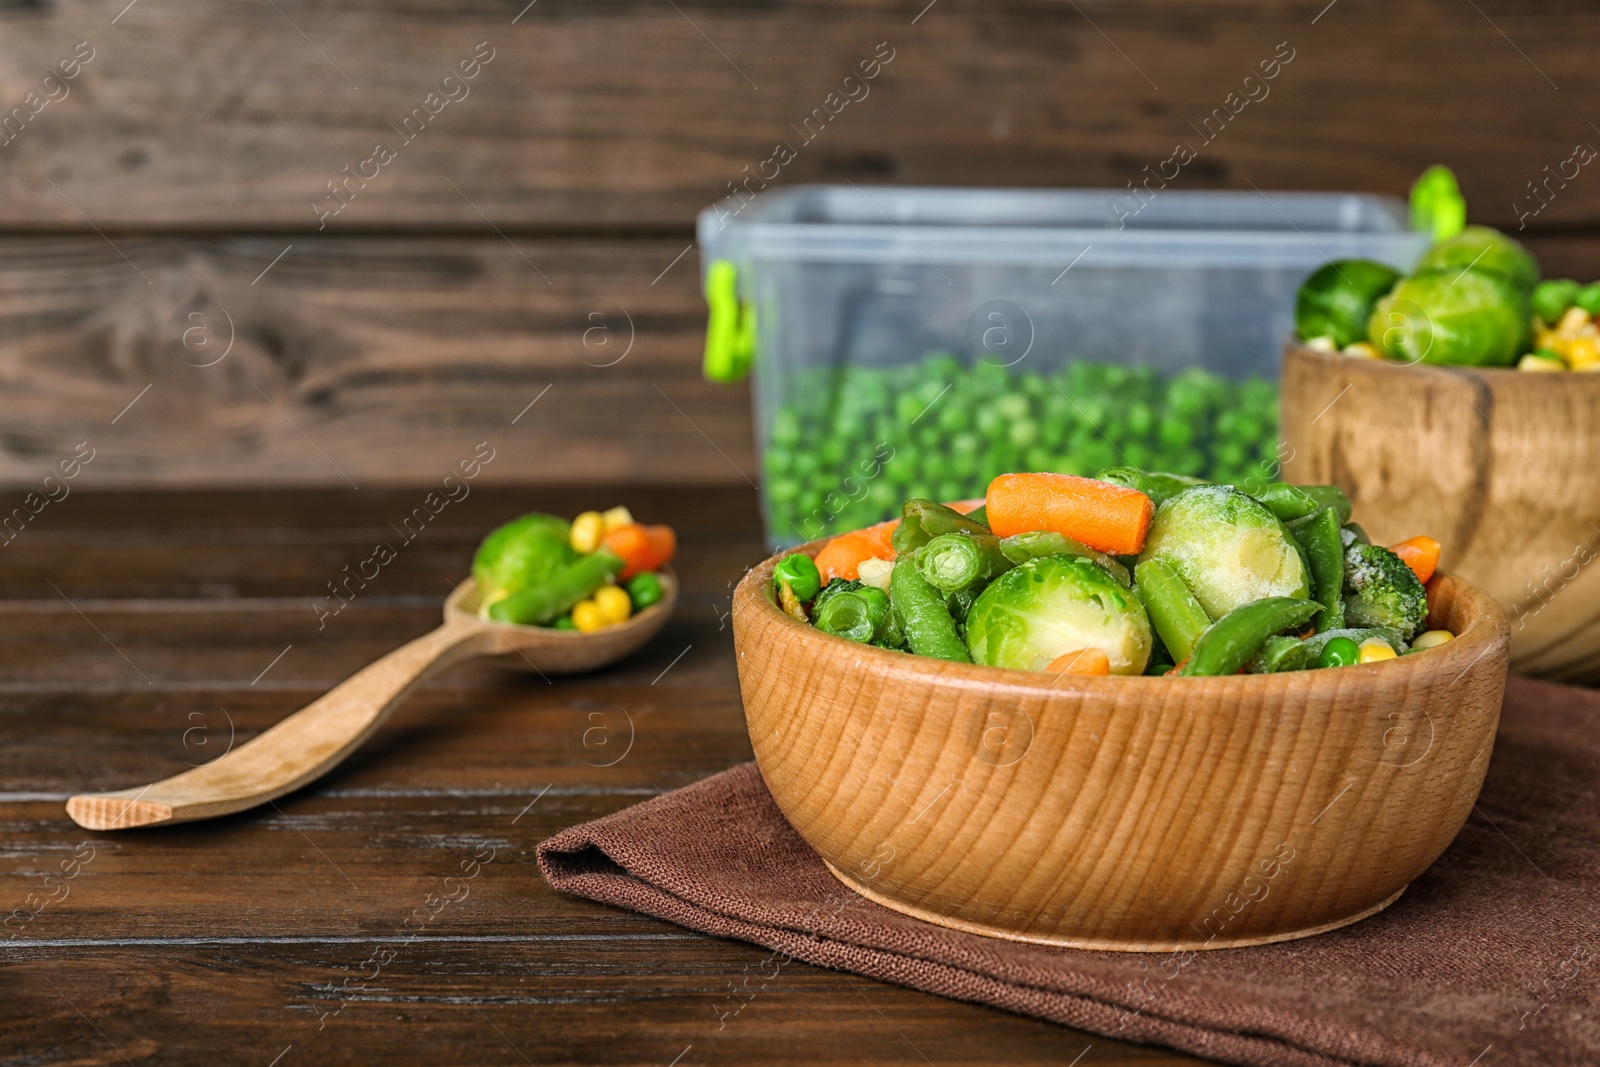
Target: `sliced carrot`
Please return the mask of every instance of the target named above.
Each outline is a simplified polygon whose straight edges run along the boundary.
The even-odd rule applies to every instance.
[[[623,559],[625,566],[618,578],[625,581],[637,574],[658,569],[674,557],[676,545],[675,534],[671,527],[663,525],[646,526],[636,523],[629,523],[617,527],[605,534],[601,545]]]
[[[1176,676],[1180,675],[1182,670],[1188,661],[1188,656],[1183,661],[1175,665],[1164,673],[1164,676]]]
[[[986,504],[985,498],[972,498],[948,503],[947,506],[955,510],[964,515],[969,513]]]
[[[1097,480],[1059,473],[1015,473],[998,475],[990,484],[986,498],[988,526],[999,537],[1034,531],[1057,532],[1107,554],[1130,555],[1141,551],[1153,516],[1153,503],[1143,492]]]
[[[889,539],[900,520],[895,519],[837,536],[830,541],[813,557],[825,585],[834,578],[857,579],[859,563],[874,558],[893,560],[896,554]]]
[[[1110,675],[1109,657],[1103,649],[1093,647],[1067,652],[1053,660],[1046,668],[1047,672],[1059,674],[1100,675]]]
[[[1391,546],[1391,550],[1405,562],[1421,582],[1426,583],[1433,575],[1439,562],[1441,547],[1438,541],[1426,535],[1419,535]]]

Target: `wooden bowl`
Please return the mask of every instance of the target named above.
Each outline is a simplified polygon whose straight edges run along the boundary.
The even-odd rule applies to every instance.
[[[1512,619],[1511,668],[1520,673],[1568,681],[1600,683],[1600,567],[1589,566],[1600,557],[1600,373],[1538,374],[1507,370],[1396,364],[1318,352],[1290,343],[1283,358],[1282,421],[1287,481],[1340,484],[1355,502],[1355,516],[1376,542],[1387,544],[1425,532],[1442,542],[1444,567],[1498,599]]]
[[[774,605],[769,585],[776,556],[751,571],[736,589],[733,618],[740,682],[750,736],[761,773],[784,816],[846,886],[891,909],[946,927],[1013,940],[1105,950],[1156,951],[1235,947],[1303,937],[1352,923],[1387,906],[1440,855],[1463,825],[1482,785],[1496,731],[1506,671],[1508,623],[1492,598],[1443,575],[1431,589],[1434,622],[1460,634],[1444,647],[1385,663],[1272,675],[1201,678],[1060,676],[947,662],[856,644],[791,619]]]

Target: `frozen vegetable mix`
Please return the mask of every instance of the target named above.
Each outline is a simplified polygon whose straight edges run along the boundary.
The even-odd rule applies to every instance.
[[[623,506],[603,512],[587,511],[571,521],[541,513],[526,514],[493,530],[475,553],[472,570],[483,615],[495,621],[589,632],[620,623],[663,599],[662,584],[656,572],[674,557],[676,542],[670,526],[641,526]]]
[[[1296,300],[1296,333],[1307,346],[1360,358],[1493,368],[1510,366],[1528,372],[1600,371],[1600,285],[1559,278],[1542,281],[1536,258],[1516,240],[1487,226],[1465,224],[1466,209],[1453,173],[1439,165],[1427,170],[1412,188],[1412,226],[1435,240],[1405,277],[1385,265],[1351,260],[1332,261],[1315,270],[1302,285]]]
[[[811,557],[800,551],[779,559],[772,575],[772,596],[793,618],[843,640],[921,656],[1063,676],[1165,674],[1184,677],[1283,672],[1377,663],[1442,646],[1454,637],[1445,630],[1427,630],[1427,582],[1436,571],[1442,547],[1432,537],[1417,536],[1390,547],[1373,545],[1353,522],[1349,498],[1335,486],[1201,483],[1123,465],[1096,479],[1051,472],[1009,472],[992,479],[981,507],[971,500],[945,505],[923,497],[904,501],[900,518],[836,536]]]

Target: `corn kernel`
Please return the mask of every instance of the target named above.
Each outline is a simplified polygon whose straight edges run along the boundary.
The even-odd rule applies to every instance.
[[[1565,341],[1553,329],[1535,329],[1535,348],[1541,348],[1559,351],[1559,345]]]
[[[1393,648],[1384,640],[1377,638],[1369,638],[1360,644],[1358,654],[1358,663],[1372,663],[1396,658],[1397,654]]]
[[[1330,353],[1339,351],[1332,337],[1328,336],[1319,336],[1304,341],[1305,347],[1318,351]]]
[[[1534,354],[1525,354],[1519,361],[1516,366],[1519,371],[1532,372],[1563,372],[1567,369],[1565,363],[1559,360],[1550,359]]]
[[[1564,313],[1557,327],[1557,332],[1568,336],[1576,335],[1590,320],[1589,314],[1581,307],[1573,306]]]
[[[1600,363],[1600,338],[1588,336],[1580,336],[1569,341],[1564,354],[1569,364],[1576,369],[1587,369]]]
[[[574,550],[586,554],[594,552],[598,547],[605,531],[603,515],[595,511],[587,511],[577,516],[571,525],[570,544]]]
[[[858,567],[858,577],[863,584],[876,587],[887,592],[894,564],[889,561],[876,558],[861,561]]]
[[[618,506],[607,510],[602,515],[604,533],[608,533],[619,527],[633,524],[635,521],[628,508],[624,506]]]
[[[1366,342],[1356,342],[1343,348],[1343,353],[1348,356],[1367,359],[1379,359],[1379,353],[1374,346]]]
[[[1424,649],[1433,648],[1444,644],[1454,639],[1454,634],[1447,630],[1429,630],[1419,635],[1412,643],[1412,649]]]
[[[593,596],[593,601],[597,605],[606,624],[620,623],[628,619],[632,612],[631,600],[625,590],[615,585],[601,587]]]
[[[581,601],[573,607],[571,615],[574,626],[580,633],[591,633],[604,628],[607,624],[600,607],[593,599]]]

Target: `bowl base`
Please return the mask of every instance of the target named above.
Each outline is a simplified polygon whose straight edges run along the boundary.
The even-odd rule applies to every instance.
[[[940,926],[982,936],[1029,943],[1098,951],[1144,952],[1197,951],[1247,947],[1306,938],[1354,924],[1383,910],[1398,900],[1408,886],[1403,886],[1391,896],[1375,905],[1339,919],[1309,927],[1257,936],[1200,938],[1167,941],[1107,938],[1080,938],[1021,933],[996,926],[954,918],[888,898],[853,879],[824,859],[823,863],[834,877],[849,889],[877,904],[905,915]]]

